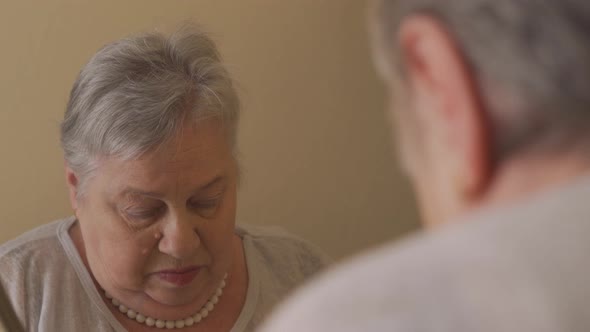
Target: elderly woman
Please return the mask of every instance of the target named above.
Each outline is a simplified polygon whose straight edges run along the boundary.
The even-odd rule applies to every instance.
[[[239,107],[236,91],[212,41],[200,31],[190,28],[167,37],[155,33],[121,40],[103,47],[81,71],[73,87],[62,126],[61,140],[66,162],[66,179],[75,216],[40,227],[0,247],[0,283],[8,293],[18,318],[28,331],[152,331],[157,328],[180,329],[187,331],[251,331],[284,295],[324,265],[325,257],[305,242],[274,229],[236,226],[236,191],[239,175],[236,159],[236,130]]]

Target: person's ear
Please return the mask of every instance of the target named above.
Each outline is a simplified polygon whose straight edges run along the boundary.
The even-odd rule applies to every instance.
[[[78,196],[79,184],[79,180],[77,176],[73,170],[66,164],[65,171],[66,183],[68,187],[70,203],[73,210],[77,210],[78,206],[78,202],[77,200]]]
[[[481,93],[469,64],[455,41],[441,22],[430,16],[421,14],[408,17],[401,24],[398,37],[399,48],[404,61],[406,78],[410,88],[413,108],[420,120],[428,124],[423,128],[428,130],[429,140],[435,147],[436,160],[431,162],[441,163],[437,167],[445,167],[446,176],[452,177],[452,185],[464,195],[478,195],[485,187],[490,177],[491,157],[489,124],[483,104]]]

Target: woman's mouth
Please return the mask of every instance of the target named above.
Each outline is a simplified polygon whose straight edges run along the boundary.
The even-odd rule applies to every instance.
[[[183,286],[188,284],[193,281],[200,271],[201,268],[198,266],[191,266],[186,268],[176,269],[170,269],[157,271],[155,274],[162,280],[177,286]]]

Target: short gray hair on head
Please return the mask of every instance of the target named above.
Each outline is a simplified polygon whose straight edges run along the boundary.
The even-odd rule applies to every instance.
[[[398,71],[403,78],[403,62],[395,45],[396,35],[401,21],[410,15],[420,13],[436,17],[445,25],[463,51],[466,60],[477,80],[491,121],[495,156],[496,161],[508,158],[519,151],[530,150],[546,153],[552,153],[567,148],[583,146],[590,136],[590,1],[584,0],[378,0],[373,13],[376,24],[373,35],[376,46],[376,57],[381,65],[394,64],[386,71]]]
[[[157,148],[175,136],[181,129],[185,121],[198,121],[204,118],[219,117],[228,131],[231,146],[236,149],[236,132],[240,105],[238,96],[232,80],[221,59],[214,42],[200,29],[192,25],[187,25],[168,36],[155,32],[134,36],[110,43],[98,51],[81,70],[73,86],[61,128],[61,143],[68,166],[82,179],[92,172],[99,157],[114,157],[132,159]]]

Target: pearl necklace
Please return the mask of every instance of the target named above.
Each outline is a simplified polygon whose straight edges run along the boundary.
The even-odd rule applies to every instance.
[[[226,285],[227,274],[226,273],[215,293],[197,313],[184,319],[178,320],[168,320],[158,319],[143,315],[140,313],[128,308],[105,291],[105,296],[111,301],[114,306],[118,308],[121,313],[126,314],[128,318],[134,320],[139,323],[144,324],[150,327],[165,328],[170,329],[188,327],[200,323],[203,319],[207,317],[219,300],[219,297],[223,294],[223,289]]]

